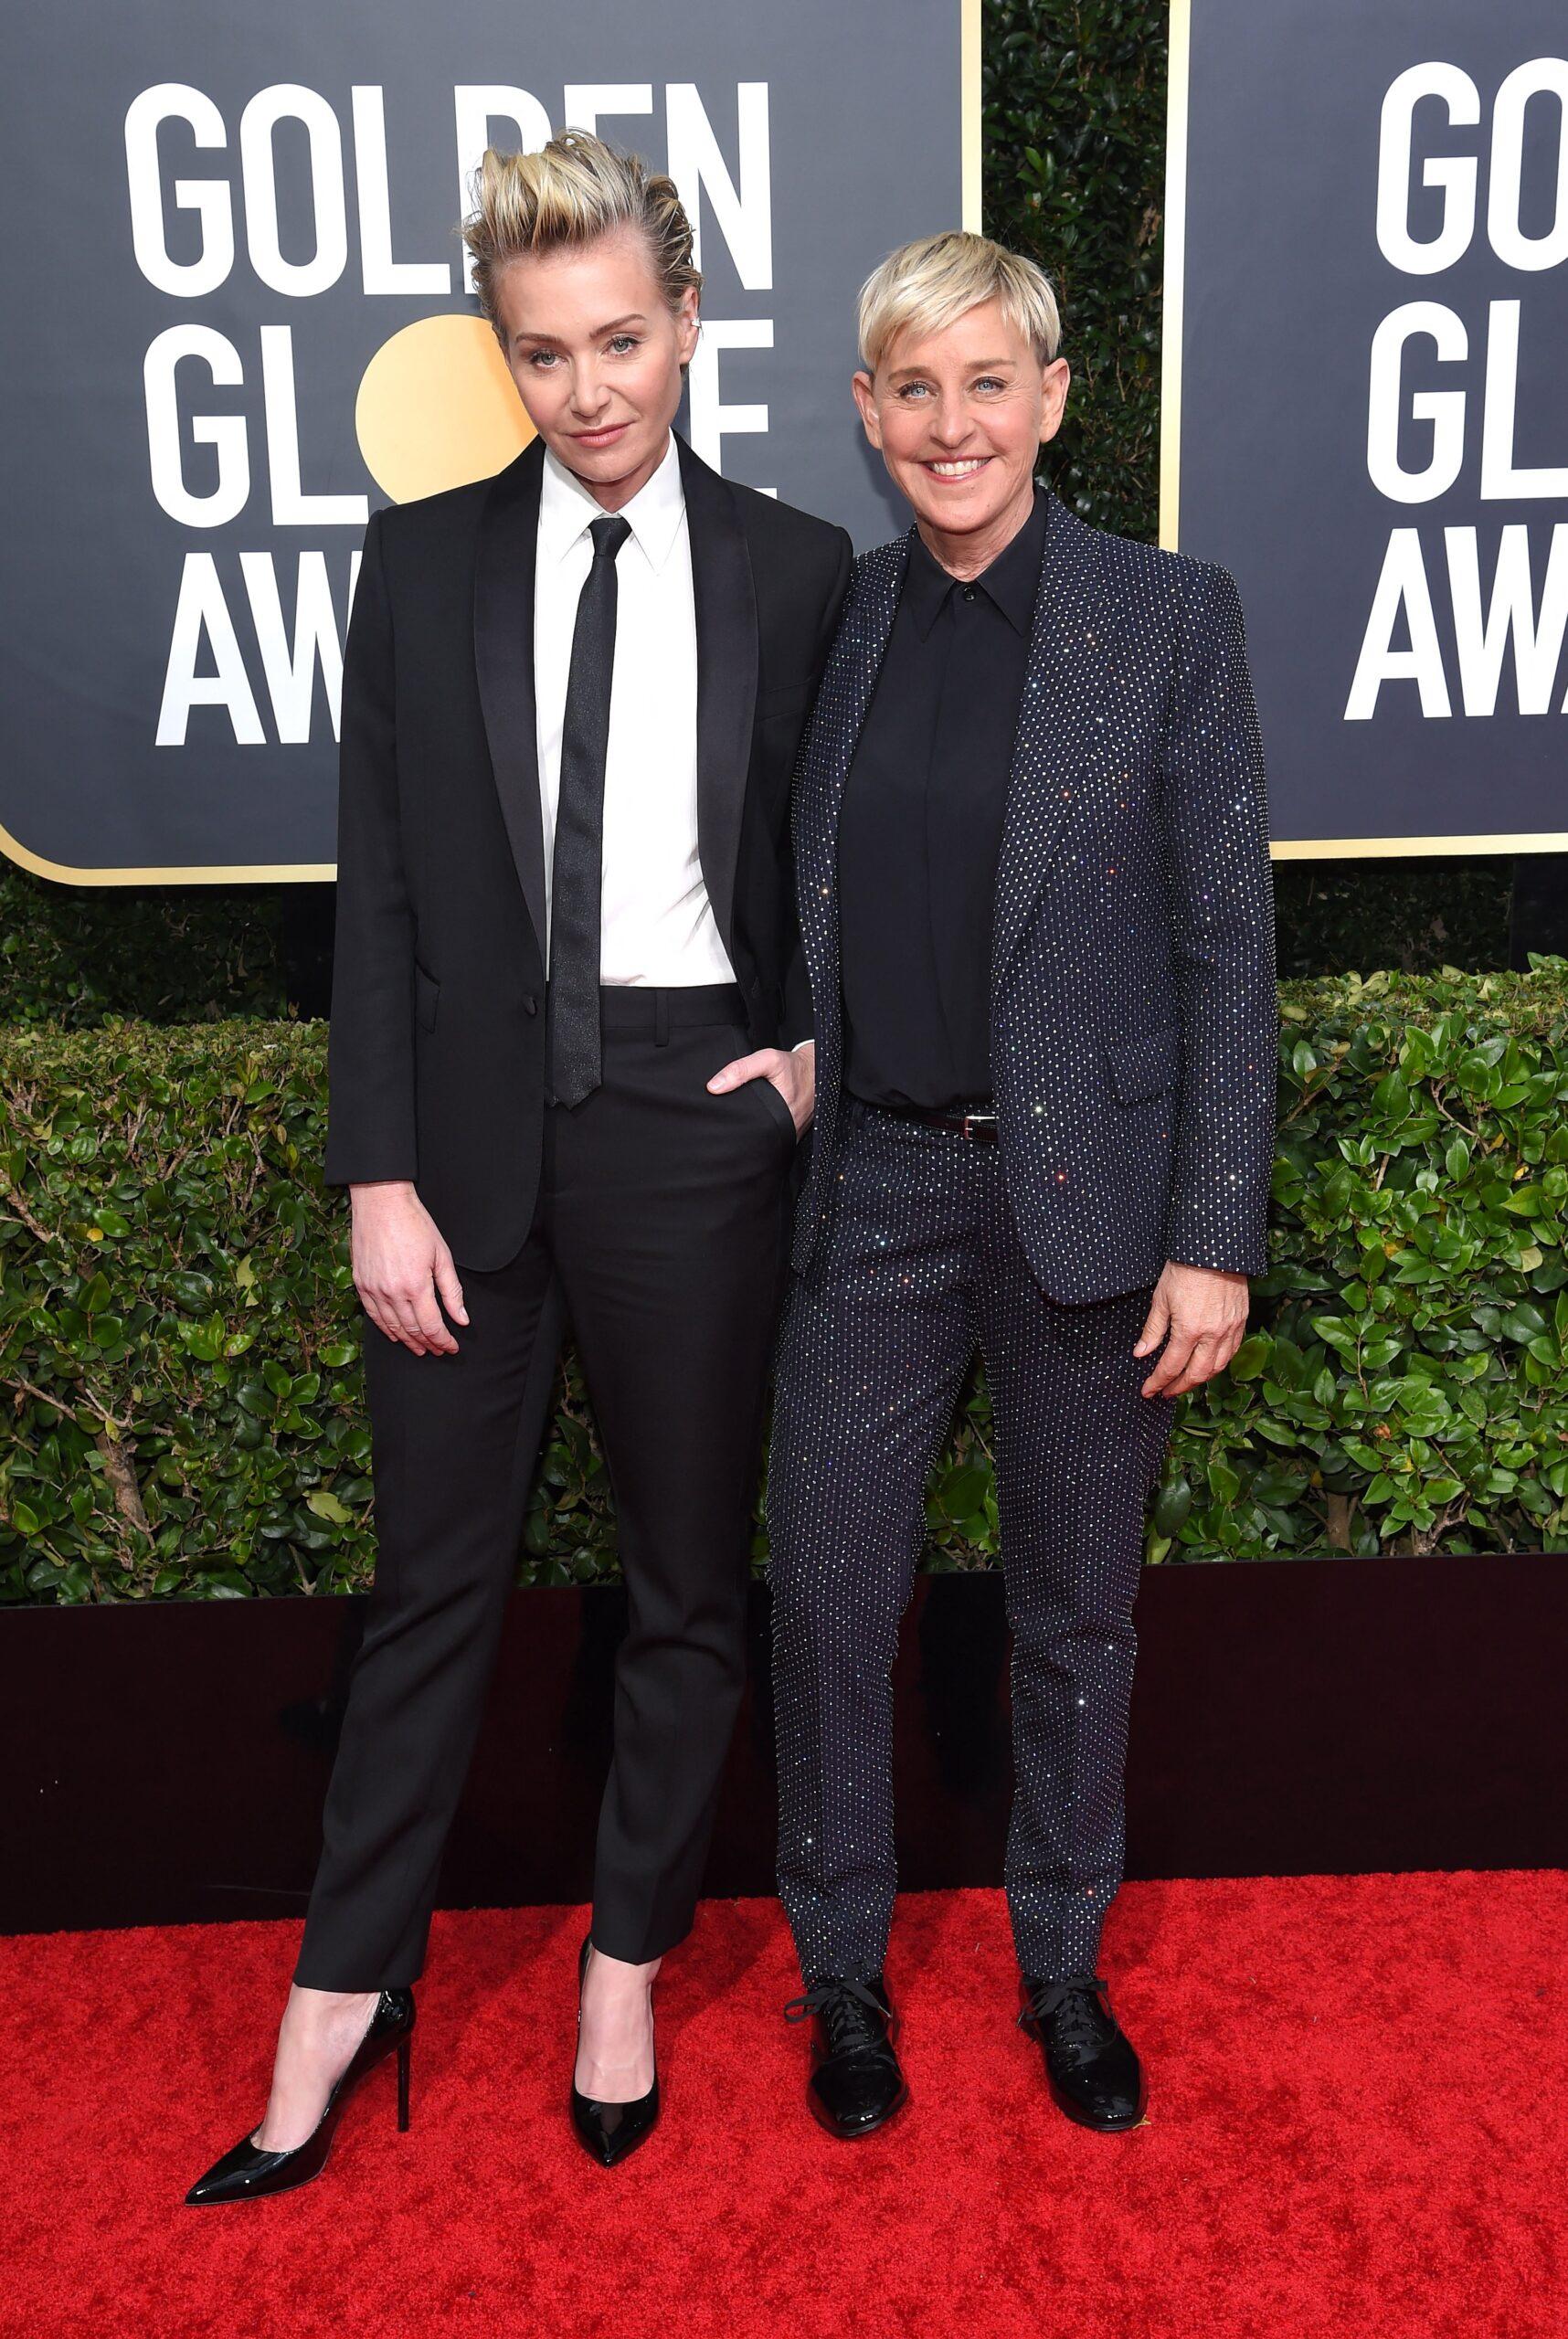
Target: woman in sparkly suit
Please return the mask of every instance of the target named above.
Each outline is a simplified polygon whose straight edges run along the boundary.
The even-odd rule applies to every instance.
[[[906,536],[860,557],[796,772],[796,874],[817,1034],[817,1124],[780,1344],[769,1483],[780,1805],[779,1880],[807,1989],[789,2011],[814,2019],[810,2107],[839,2135],[869,2133],[905,2101],[884,1963],[895,1893],[889,1667],[924,1538],[924,1490],[977,1345],[988,1369],[1009,1614],[1016,1788],[1004,1874],[1024,2006],[1055,2103],[1087,2126],[1123,2130],[1144,2117],[1145,2079],[1096,1972],[1103,1919],[1123,1873],[1123,1775],[1145,1502],[1160,1466],[1175,1398],[1225,1368],[1245,1333],[1249,1276],[1262,1270],[1273,1139],[1277,1015],[1264,765],[1235,584],[1225,568],[1095,529],[1033,477],[1039,449],[1060,427],[1069,382],[1054,296],[1038,267],[974,235],[943,234],[893,253],[863,289],[855,395],[866,432],[915,513]]]

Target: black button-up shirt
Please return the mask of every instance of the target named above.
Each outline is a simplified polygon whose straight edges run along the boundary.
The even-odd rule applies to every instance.
[[[942,1108],[991,1096],[990,983],[994,893],[1017,714],[1023,686],[1049,503],[1038,486],[1030,519],[984,572],[967,584],[950,576],[914,534],[898,607],[878,681],[847,778],[837,836],[842,990],[845,1021],[844,1088],[868,1103]]]

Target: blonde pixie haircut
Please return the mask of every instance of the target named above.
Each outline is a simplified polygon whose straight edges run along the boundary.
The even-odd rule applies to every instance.
[[[942,330],[972,309],[995,299],[1007,323],[1029,342],[1042,366],[1055,358],[1062,337],[1057,301],[1045,273],[1036,263],[981,236],[965,231],[948,231],[910,242],[887,256],[864,281],[859,297],[858,333],[863,365],[874,376],[893,339],[908,329],[923,333]]]
[[[703,273],[693,265],[693,232],[672,178],[652,172],[639,155],[620,153],[592,133],[567,129],[531,153],[503,153],[487,148],[472,179],[473,214],[463,223],[462,237],[472,257],[475,289],[482,312],[504,344],[495,300],[500,274],[509,261],[527,255],[588,245],[606,234],[629,226],[645,237],[667,307],[675,312],[687,287],[701,289]]]

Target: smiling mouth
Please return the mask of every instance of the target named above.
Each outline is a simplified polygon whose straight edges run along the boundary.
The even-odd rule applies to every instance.
[[[927,460],[923,466],[936,478],[952,481],[961,481],[974,476],[990,462],[991,458],[982,456],[968,458]]]
[[[604,426],[597,429],[582,431],[573,434],[577,442],[589,445],[606,443],[625,429],[629,426],[624,422],[618,424]]]

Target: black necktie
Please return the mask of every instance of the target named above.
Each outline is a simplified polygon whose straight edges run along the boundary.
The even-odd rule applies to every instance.
[[[617,554],[631,531],[626,518],[615,514],[590,523],[594,558],[577,603],[564,718],[552,867],[547,1000],[550,1090],[556,1101],[575,1106],[599,1085],[601,1074],[599,1013],[602,820],[617,610]]]

